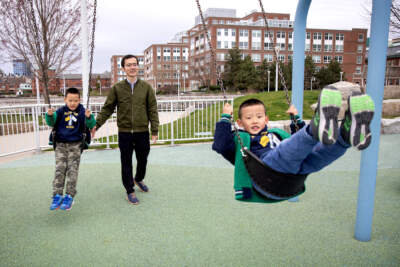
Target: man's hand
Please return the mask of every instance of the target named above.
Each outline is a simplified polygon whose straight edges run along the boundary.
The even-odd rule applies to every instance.
[[[91,115],[91,111],[88,109],[86,109],[85,112],[85,116],[89,119]]]
[[[92,128],[90,132],[91,132],[91,138],[94,138],[95,136],[96,130],[96,126],[93,128]]]
[[[294,116],[298,114],[298,112],[295,106],[292,104],[286,112],[287,113],[290,115],[293,115]]]
[[[232,116],[233,114],[233,108],[229,103],[225,103],[224,107],[223,108],[223,112],[224,114],[228,114]]]
[[[53,108],[49,108],[47,112],[49,116],[53,116],[54,110]]]
[[[151,137],[153,144],[156,144],[157,138],[158,140],[158,135],[152,135],[152,139]]]

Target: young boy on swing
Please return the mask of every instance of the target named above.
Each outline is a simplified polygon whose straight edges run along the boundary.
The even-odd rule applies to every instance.
[[[340,91],[328,87],[321,90],[314,116],[309,124],[305,126],[303,122],[298,123],[300,129],[293,134],[293,124],[291,127],[293,136],[283,140],[277,134],[269,132],[267,125],[268,121],[265,105],[257,99],[249,99],[242,103],[239,108],[237,124],[250,134],[250,150],[268,166],[277,172],[291,174],[309,174],[320,170],[342,156],[351,145],[360,150],[367,148],[372,140],[369,126],[374,114],[374,104],[370,96],[363,94],[354,94],[348,97],[348,108],[345,113],[345,118],[339,128],[338,121],[338,115],[340,110],[342,97]],[[231,130],[232,105],[225,104],[221,120],[217,122],[212,149],[234,164],[235,160],[235,148],[234,135]],[[286,112],[295,116],[298,110],[292,105]],[[267,197],[273,199],[282,199],[276,196],[266,193]]]
[[[65,106],[61,107],[55,113],[53,108],[49,108],[46,114],[46,123],[55,129],[55,136],[53,136],[53,142],[55,142],[55,157],[56,163],[55,176],[53,182],[53,195],[50,210],[54,210],[59,208],[63,210],[70,210],[73,203],[73,199],[76,193],[76,188],[81,154],[83,147],[83,136],[85,125],[90,129],[94,127],[96,122],[93,115],[89,109],[85,109],[80,102],[80,93],[78,89],[74,88],[68,88],[65,93],[65,99],[64,97]],[[66,175],[67,181],[66,185],[65,196],[63,197]]]

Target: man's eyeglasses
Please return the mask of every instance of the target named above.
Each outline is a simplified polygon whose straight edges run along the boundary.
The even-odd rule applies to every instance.
[[[125,67],[135,67],[139,65],[136,63],[128,63],[130,64],[126,64]]]

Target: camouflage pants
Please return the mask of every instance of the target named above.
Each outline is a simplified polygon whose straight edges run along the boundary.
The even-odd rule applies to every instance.
[[[55,169],[55,175],[53,183],[53,195],[60,194],[58,195],[63,195],[64,188],[66,177],[67,179],[65,194],[70,194],[73,198],[76,193],[76,187],[77,183],[80,160],[81,154],[81,142],[62,143],[57,142],[55,153],[56,168]]]

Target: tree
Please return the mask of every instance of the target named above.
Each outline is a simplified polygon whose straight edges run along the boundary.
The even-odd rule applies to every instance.
[[[389,32],[393,39],[394,38],[399,38],[400,36],[400,0],[392,0],[391,12],[390,17],[390,21]],[[372,13],[372,0],[365,0],[365,2],[363,5],[363,14],[365,18],[368,23],[371,19]]]
[[[256,89],[257,83],[257,74],[256,69],[250,56],[246,56],[244,60],[242,61],[240,65],[240,69],[237,75],[237,85],[239,90],[243,90]]]
[[[225,65],[223,76],[224,84],[228,89],[233,90],[237,90],[238,88],[238,79],[237,81],[239,71],[241,67],[242,60],[241,57],[241,53],[239,49],[238,48],[234,48],[228,51],[228,59]]]
[[[73,64],[80,60],[80,47],[79,43],[80,25],[80,8],[79,1],[73,0],[2,0],[0,3],[0,47],[7,55],[9,59],[22,58],[33,66],[38,67],[38,72],[35,73],[44,85],[45,97],[45,103],[50,103],[48,86],[50,81],[48,74],[49,69],[55,70],[56,74],[62,73]]]
[[[340,65],[337,61],[333,60],[325,67],[321,68],[321,69],[316,75],[319,85],[321,88],[325,86],[326,85],[334,83],[339,81],[340,79],[340,72],[342,71]]]

